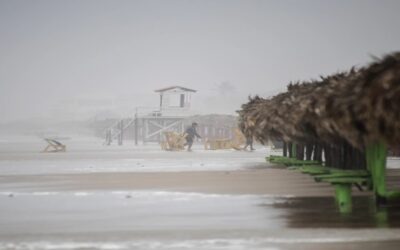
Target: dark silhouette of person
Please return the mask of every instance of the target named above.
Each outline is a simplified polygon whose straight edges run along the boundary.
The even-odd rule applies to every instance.
[[[186,144],[185,142],[184,146],[188,146],[187,151],[191,151],[191,146],[192,148],[193,142],[195,137],[200,138],[202,137],[197,133],[196,129],[198,125],[196,122],[193,122],[191,126],[188,128],[187,128],[185,132],[186,136]]]
[[[253,136],[251,135],[246,135],[246,143],[243,149],[246,150],[247,150],[247,147],[250,146],[250,150],[253,150],[251,151],[255,150],[253,147]]]

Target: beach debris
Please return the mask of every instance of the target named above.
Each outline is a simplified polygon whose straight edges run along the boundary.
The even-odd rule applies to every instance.
[[[164,139],[160,144],[163,150],[172,151],[179,151],[184,149],[185,139],[185,135],[183,134],[178,133],[174,131],[163,131]]]
[[[205,141],[204,148],[207,150],[229,149],[242,150],[242,145],[245,144],[246,139],[245,138],[242,132],[237,128],[236,128],[232,130],[233,138],[231,139],[227,138],[213,139],[206,139]]]
[[[49,138],[44,138],[44,139],[48,144],[44,150],[42,152],[50,153],[61,152],[66,152],[66,145],[63,144],[59,141],[55,139]]]

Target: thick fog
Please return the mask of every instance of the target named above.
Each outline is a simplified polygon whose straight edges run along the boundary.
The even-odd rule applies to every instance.
[[[233,114],[246,99],[248,95],[260,94],[266,96],[282,91],[290,81],[314,78],[368,62],[372,54],[378,56],[399,49],[400,1],[281,1],[221,0],[175,1],[104,1],[100,0],[38,1],[14,1],[0,0],[0,123],[37,119],[44,121],[53,120],[81,120],[90,119],[97,115],[110,116],[123,116],[133,111],[136,106],[157,106],[159,97],[153,90],[173,85],[180,85],[198,90],[193,96],[192,110],[196,113],[218,113]]]

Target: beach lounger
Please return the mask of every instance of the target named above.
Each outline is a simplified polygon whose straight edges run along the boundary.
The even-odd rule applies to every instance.
[[[44,150],[41,152],[52,152],[50,153],[57,152],[66,152],[66,145],[65,145],[58,141],[53,139],[46,138],[44,139],[48,144]]]

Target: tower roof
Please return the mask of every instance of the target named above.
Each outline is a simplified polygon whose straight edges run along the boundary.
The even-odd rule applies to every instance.
[[[192,89],[180,86],[171,86],[169,87],[168,87],[160,89],[155,90],[155,92],[161,92],[159,93],[175,89],[178,89],[189,92],[197,92],[197,90]]]

